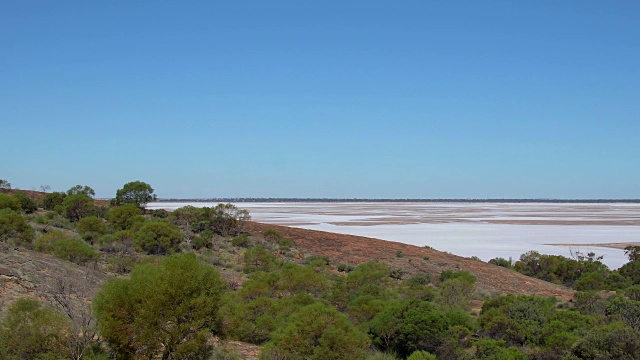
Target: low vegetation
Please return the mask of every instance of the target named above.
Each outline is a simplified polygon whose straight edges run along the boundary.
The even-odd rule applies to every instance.
[[[89,186],[77,185],[65,192],[52,192],[35,197],[13,190],[5,180],[0,181],[0,245],[42,252],[111,275],[94,298],[91,312],[70,305],[63,286],[52,292],[53,303],[23,297],[5,308],[0,319],[0,359],[238,359],[240,355],[225,345],[225,339],[260,345],[259,359],[640,359],[640,246],[626,249],[630,261],[618,270],[609,270],[595,254],[576,254],[573,259],[529,252],[516,261],[497,258],[490,263],[578,290],[571,302],[535,296],[504,294],[481,295],[476,289],[477,276],[463,269],[449,269],[435,275],[420,272],[412,274],[383,262],[371,261],[359,264],[332,263],[331,257],[304,254],[292,239],[273,229],[251,233],[244,231],[249,214],[228,203],[209,208],[183,207],[172,212],[144,210],[144,204],[156,198],[150,185],[139,181],[125,184],[108,206],[93,199],[95,192]],[[404,251],[390,254],[397,261],[413,261]]]

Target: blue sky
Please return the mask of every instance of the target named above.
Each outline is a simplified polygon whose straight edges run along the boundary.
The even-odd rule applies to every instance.
[[[357,198],[640,198],[640,4],[636,1],[95,1],[5,1],[0,4],[0,124],[3,154],[0,158],[0,177],[26,190],[48,184],[55,190],[65,190],[78,183],[94,187],[99,197],[111,197],[126,181],[141,180],[150,183],[160,197],[334,197]]]

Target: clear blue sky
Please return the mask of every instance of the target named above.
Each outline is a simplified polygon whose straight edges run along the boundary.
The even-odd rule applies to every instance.
[[[98,196],[110,197],[127,181],[140,180],[150,183],[160,197],[257,197],[524,198],[640,198],[640,1],[128,1],[25,1],[3,1],[0,5],[0,122],[1,136],[0,177],[26,190],[45,184],[62,191],[78,183],[95,187]]]

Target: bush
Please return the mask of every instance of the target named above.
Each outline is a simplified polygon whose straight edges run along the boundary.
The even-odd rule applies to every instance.
[[[68,238],[55,241],[49,245],[48,250],[54,254],[57,257],[61,259],[67,260],[80,265],[84,265],[89,262],[97,259],[98,255],[94,248],[79,238]]]
[[[59,240],[65,239],[71,237],[67,233],[57,230],[51,230],[36,239],[35,244],[35,251],[45,252],[49,251],[51,244]]]
[[[340,264],[337,266],[337,270],[340,272],[343,272],[348,273],[354,270],[355,267],[351,265],[345,264]]]
[[[288,250],[295,245],[292,239],[288,238],[282,238],[279,242],[279,250],[284,251]]]
[[[17,192],[12,195],[17,199],[18,199],[21,208],[25,213],[30,214],[36,211],[37,211],[37,205],[35,201],[24,193],[22,192]]]
[[[460,271],[446,270],[441,272],[440,276],[440,280],[443,282],[450,279],[458,279],[464,282],[470,283],[471,284],[475,283],[476,279],[474,275],[469,272],[462,270]]]
[[[414,352],[406,359],[409,360],[436,360],[436,356],[426,351],[418,350]]]
[[[277,330],[273,334],[272,339],[263,349],[260,356],[261,359],[273,359],[275,354],[287,359],[309,359],[314,360],[327,359],[360,359],[364,357],[366,347],[369,339],[351,323],[346,316],[330,306],[320,303],[316,303],[305,307],[291,317],[286,326]]]
[[[25,217],[10,209],[0,209],[0,241],[9,242],[9,241],[21,246],[30,246],[34,236],[34,231],[30,226],[26,218]]]
[[[204,247],[208,244],[208,241],[202,237],[201,236],[197,236],[193,238],[192,237],[191,244],[192,248],[196,250],[198,250]]]
[[[159,255],[170,254],[177,250],[177,245],[181,242],[183,238],[178,228],[174,225],[161,220],[152,220],[144,223],[139,230],[135,232],[133,236],[134,244],[138,250],[145,252],[148,254]]]
[[[276,258],[272,254],[267,251],[261,246],[256,247],[246,250],[243,257],[244,267],[244,272],[249,273],[258,271],[262,271],[267,272],[273,269],[275,262]]]
[[[167,210],[163,209],[156,209],[151,212],[152,217],[159,218],[163,219],[168,217],[169,216],[169,212]]]
[[[69,351],[71,328],[66,317],[42,305],[37,301],[29,299],[19,299],[9,307],[4,318],[0,322],[0,349],[4,348],[5,354],[0,353],[6,360],[33,359],[57,359],[72,358]]]
[[[67,195],[63,192],[51,192],[53,193],[49,193],[45,194],[42,200],[42,207],[47,210],[53,210],[57,206],[61,206],[63,203]]]
[[[89,216],[91,217],[86,217],[79,220],[76,226],[76,230],[82,237],[85,240],[92,244],[102,235],[104,235],[107,231],[107,227],[105,222],[100,218],[93,216]]]
[[[395,268],[391,270],[389,274],[390,277],[397,280],[401,280],[402,278],[406,273],[406,271],[400,268]]]
[[[319,256],[311,255],[313,256],[309,256],[305,257],[304,262],[307,266],[313,263],[320,264],[323,266],[325,266],[329,265],[330,261],[330,259],[326,256]]]
[[[216,321],[226,285],[219,273],[211,267],[200,263],[193,253],[166,257],[156,264],[141,265],[133,269],[130,279],[115,279],[106,283],[94,300],[94,308],[100,329],[101,337],[110,345],[118,358],[129,359],[208,359],[212,349],[208,343],[212,331],[217,334],[219,325]]]
[[[513,268],[513,263],[514,265],[512,258],[509,258],[509,260],[505,259],[501,257],[497,257],[488,261],[490,262],[488,263],[492,264],[510,269]]]
[[[241,235],[233,238],[231,242],[233,246],[247,248],[251,246],[251,244],[249,240],[249,236],[245,234]]]
[[[428,285],[431,281],[431,275],[423,272],[419,272],[410,279],[413,283],[415,283],[423,285]]]
[[[262,232],[262,234],[266,241],[272,242],[274,243],[278,243],[283,237],[281,233],[273,229],[267,229]]]
[[[115,208],[111,210],[107,216],[108,221],[113,228],[117,230],[126,230],[132,228],[135,223],[144,222],[145,219],[141,216],[142,212],[135,204],[126,204]]]
[[[63,204],[65,217],[71,221],[75,222],[85,217],[91,216],[95,213],[94,208],[94,204],[93,199],[83,194],[77,194],[68,196],[64,199]]]
[[[17,212],[21,210],[20,202],[18,199],[12,196],[0,193],[0,209],[9,209]]]

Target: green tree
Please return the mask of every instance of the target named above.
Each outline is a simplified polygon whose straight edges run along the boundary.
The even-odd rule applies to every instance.
[[[219,273],[211,267],[201,264],[193,254],[182,254],[164,258],[159,263],[142,265],[134,268],[130,279],[115,279],[105,284],[94,301],[94,307],[101,334],[120,358],[205,359],[210,355],[211,349],[207,342],[211,333],[218,333],[217,321],[221,298],[226,287]]]
[[[449,323],[444,314],[436,309],[429,302],[412,299],[411,300],[395,301],[388,303],[388,307],[372,319],[370,323],[370,331],[377,346],[386,351],[391,350],[402,356],[407,356],[417,350],[423,350],[434,352],[440,344],[449,327]]]
[[[244,272],[249,273],[259,271],[263,271],[267,272],[272,270],[275,264],[276,259],[274,255],[268,252],[263,246],[257,246],[253,248],[246,250],[243,256],[244,268]]]
[[[154,190],[149,184],[141,181],[134,181],[125,184],[122,189],[117,190],[115,200],[115,205],[133,204],[137,206],[138,208],[143,209],[148,202],[155,201],[157,200],[157,196],[153,194]]]
[[[42,207],[47,210],[53,210],[56,206],[61,205],[62,205],[67,195],[63,192],[51,192],[53,193],[49,193],[45,194],[42,200]]]
[[[25,192],[17,192],[12,195],[20,202],[20,207],[25,213],[30,214],[36,211],[37,211],[37,206],[36,201],[35,201],[24,193]]]
[[[178,228],[174,225],[161,220],[151,220],[146,222],[133,234],[134,245],[138,250],[146,252],[148,254],[161,255],[173,253],[177,249],[177,245],[181,242],[183,238]]]
[[[5,349],[4,358],[8,360],[35,359],[59,359],[70,358],[69,348],[71,332],[70,324],[64,316],[47,307],[45,307],[37,301],[29,299],[19,299],[9,307],[5,316],[0,322],[0,347]]]
[[[9,181],[2,179],[0,179],[0,192],[5,192],[11,189],[11,184]]]
[[[85,240],[92,244],[102,235],[107,234],[107,227],[105,222],[100,218],[93,216],[89,216],[79,220],[76,226],[76,230],[82,237]]]
[[[0,209],[10,209],[16,211],[20,211],[21,207],[20,201],[16,198],[16,197],[5,194],[0,193]]]
[[[76,185],[75,186],[71,188],[67,191],[67,195],[72,196],[70,195],[75,195],[80,194],[93,198],[95,195],[95,190],[88,186]]]
[[[65,215],[69,220],[74,222],[79,220],[85,217],[93,215],[94,211],[94,206],[93,199],[83,194],[77,194],[73,195],[70,195],[65,198],[63,204]]]
[[[622,359],[627,360],[640,359],[640,331],[625,325],[619,322],[614,322],[610,324],[601,325],[591,328],[582,339],[579,340],[572,346],[571,351],[573,358],[582,359]]]
[[[238,235],[241,231],[246,221],[250,220],[250,216],[247,210],[238,209],[234,204],[218,204],[213,210],[211,221],[212,230],[224,236],[231,235]]]
[[[34,231],[28,223],[26,218],[18,213],[10,209],[0,209],[0,241],[6,242],[8,241],[12,241],[19,245],[26,246],[30,245],[34,237]]]
[[[108,213],[107,218],[109,223],[113,229],[118,230],[124,230],[131,229],[134,224],[144,222],[145,218],[142,216],[142,212],[139,207],[133,204],[125,204],[114,208]]]
[[[345,359],[362,359],[365,355],[365,349],[368,344],[367,336],[356,328],[345,315],[333,308],[322,303],[315,303],[303,308],[289,319],[286,326],[277,330],[273,335],[271,340],[264,348],[261,354],[260,359],[270,359],[277,355],[284,359],[299,359],[322,360]]]

